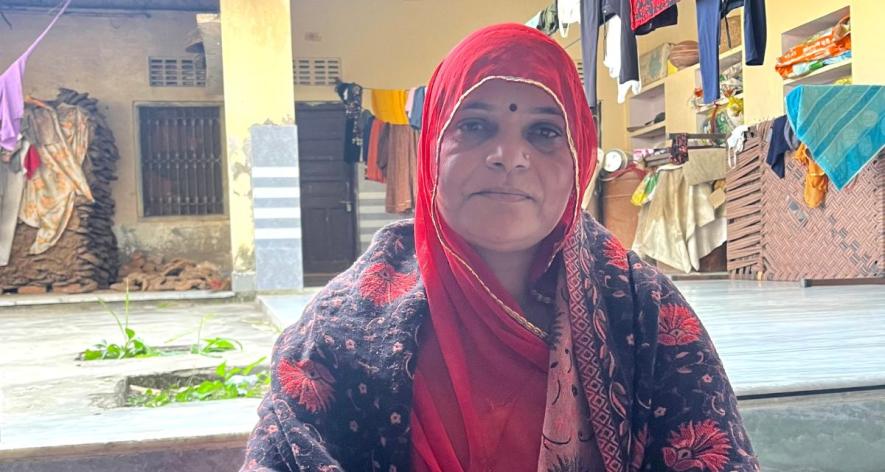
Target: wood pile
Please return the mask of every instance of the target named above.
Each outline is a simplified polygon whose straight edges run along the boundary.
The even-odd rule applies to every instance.
[[[49,291],[65,293],[82,293],[108,287],[116,280],[119,265],[117,239],[112,231],[115,207],[111,192],[111,182],[116,179],[116,165],[119,155],[112,132],[99,108],[98,101],[88,96],[68,89],[61,89],[55,101],[46,101],[52,107],[62,103],[77,106],[85,111],[95,130],[82,167],[95,200],[93,204],[80,196],[75,203],[75,209],[70,221],[58,243],[43,254],[31,255],[27,253],[36,238],[37,230],[19,222],[17,227],[9,264],[0,268],[0,292],[16,292],[22,294],[44,293]]]
[[[176,258],[166,262],[162,255],[148,255],[137,250],[131,257],[130,261],[120,268],[121,281],[111,286],[114,291],[153,291],[224,290],[229,289],[229,282],[224,278],[218,266],[208,262],[198,263],[180,258]]]

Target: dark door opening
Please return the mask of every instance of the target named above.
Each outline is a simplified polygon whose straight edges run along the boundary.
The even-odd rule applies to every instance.
[[[296,103],[296,116],[299,138],[299,161],[301,200],[304,273],[306,286],[321,286],[350,266],[356,258],[357,248],[356,213],[354,187],[354,167],[344,161],[345,117],[343,103]]]

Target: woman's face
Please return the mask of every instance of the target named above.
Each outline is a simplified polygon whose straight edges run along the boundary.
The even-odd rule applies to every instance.
[[[471,92],[458,109],[443,136],[440,149],[438,195],[437,207],[446,223],[472,246],[489,251],[504,252],[523,251],[535,247],[557,226],[574,191],[575,179],[574,161],[570,151],[562,110],[547,92],[535,85],[501,80],[490,80]]]

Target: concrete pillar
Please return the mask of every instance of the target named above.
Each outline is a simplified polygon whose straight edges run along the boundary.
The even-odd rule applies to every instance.
[[[297,143],[297,131],[294,125],[294,83],[293,78],[290,0],[263,0],[259,2],[242,0],[220,0],[225,122],[232,263],[232,289],[239,293],[252,293],[259,290],[301,288],[301,256],[300,213],[297,209],[297,149],[294,145],[284,149],[274,145]],[[275,195],[286,210],[274,210],[274,198],[262,202],[264,209],[254,214],[256,200],[252,187],[262,183],[271,190],[261,190],[264,196]],[[283,266],[298,274],[280,283],[272,275]],[[283,248],[272,266],[262,267],[269,259],[260,252]],[[286,182],[261,179],[282,177]],[[294,194],[285,195],[288,189]]]

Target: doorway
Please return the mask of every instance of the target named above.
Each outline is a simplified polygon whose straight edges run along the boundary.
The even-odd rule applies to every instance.
[[[345,139],[345,112],[343,104],[298,102],[296,108],[299,142],[299,164],[303,237],[302,247],[305,286],[322,286],[353,263],[357,255],[356,207],[354,187],[355,168],[344,161]]]

